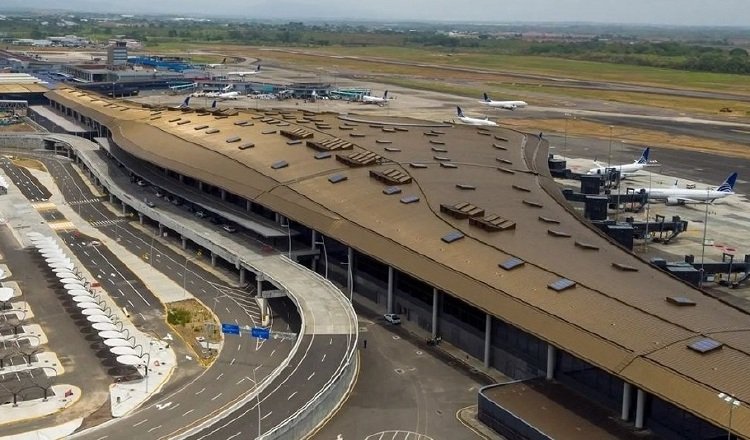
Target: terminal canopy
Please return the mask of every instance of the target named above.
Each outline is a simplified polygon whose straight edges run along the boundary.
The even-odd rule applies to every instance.
[[[6,302],[10,300],[14,295],[14,292],[12,288],[6,287],[0,287],[0,302]]]

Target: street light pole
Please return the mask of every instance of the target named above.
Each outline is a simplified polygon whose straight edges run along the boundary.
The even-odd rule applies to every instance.
[[[727,440],[731,440],[732,434],[732,420],[733,412],[734,408],[740,406],[741,402],[732,396],[723,392],[716,394],[720,399],[729,404],[729,416],[727,432]]]
[[[260,393],[258,388],[258,384],[256,374],[256,370],[261,366],[256,366],[258,367],[253,368],[253,380],[254,382],[257,401],[258,413],[258,438],[260,439],[262,435],[261,422],[261,409],[260,404],[261,402],[260,397]]]
[[[611,167],[611,163],[612,143],[612,135],[613,127],[611,124],[609,127],[609,140],[608,159],[608,168]]]
[[[704,219],[704,224],[702,240],[701,263],[700,276],[699,283],[699,287],[702,287],[703,282],[704,278],[704,267],[705,249],[707,232],[708,210],[709,203],[708,202],[708,197],[711,190],[707,187],[707,196],[705,212]]]

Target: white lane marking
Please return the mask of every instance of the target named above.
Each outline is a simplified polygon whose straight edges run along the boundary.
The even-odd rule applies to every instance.
[[[220,379],[224,374],[225,373],[220,373],[216,378],[217,381],[220,380]]]
[[[150,433],[155,430],[156,430],[162,427],[162,425],[158,425],[158,426],[150,428],[147,432]]]
[[[120,289],[118,287],[118,293],[119,291],[120,295],[124,297],[125,296],[124,292]]]
[[[297,392],[296,390],[295,392],[294,392],[290,395],[288,395],[290,396],[286,399],[289,400],[298,393]]]
[[[194,394],[196,395],[200,395],[201,393],[205,391],[205,387],[203,388],[199,391]]]
[[[167,410],[169,411],[173,410],[180,406],[180,403],[178,403],[173,406],[172,406]]]
[[[189,410],[183,414],[183,417],[186,416],[194,411],[194,409],[190,409],[192,410]]]
[[[107,436],[109,435],[105,435],[101,437],[100,437],[97,439],[95,440],[103,440],[109,437]]]
[[[241,347],[241,344],[238,344],[237,349],[237,351],[240,351]]]
[[[321,362],[324,362],[326,357],[326,354],[324,354],[321,360]]]
[[[273,349],[269,357],[272,357],[276,351],[276,349]]]
[[[131,426],[136,427],[148,421],[148,419],[145,419],[141,421]]]
[[[238,437],[243,432],[239,431],[241,432],[237,432],[237,433],[232,435],[232,436],[227,437],[226,440],[232,440],[234,438]]]
[[[236,381],[236,385],[238,385],[245,381],[247,379],[243,378],[241,379],[237,382]]]
[[[262,421],[263,420],[272,414],[272,411],[271,411],[268,413],[260,419]]]
[[[211,399],[211,401],[215,401],[218,398],[224,394],[220,392],[220,393],[216,395],[216,396]]]
[[[132,307],[134,307],[134,305],[131,300],[128,300],[128,304]]]
[[[315,374],[315,372],[313,372],[309,375],[311,376],[308,376],[307,380],[309,381]]]
[[[230,361],[230,366],[234,364],[236,360],[236,358],[232,358],[231,363]]]

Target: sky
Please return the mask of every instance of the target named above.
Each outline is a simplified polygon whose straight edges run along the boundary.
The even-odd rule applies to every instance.
[[[264,19],[273,18],[305,19],[310,18],[427,21],[462,21],[503,23],[510,22],[580,22],[720,26],[750,26],[750,1],[746,0],[484,0],[238,0],[108,0],[0,0],[0,9],[14,8],[61,9],[94,12],[111,12],[135,14],[164,13],[168,14],[226,16]]]

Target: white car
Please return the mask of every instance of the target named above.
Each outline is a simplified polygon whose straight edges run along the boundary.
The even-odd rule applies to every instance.
[[[391,313],[390,314],[386,314],[384,315],[384,319],[388,322],[394,325],[397,325],[401,323],[400,315]]]

